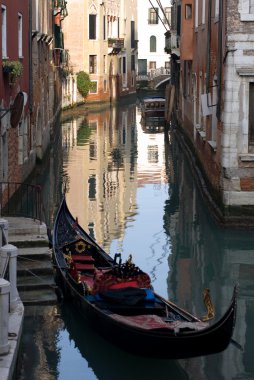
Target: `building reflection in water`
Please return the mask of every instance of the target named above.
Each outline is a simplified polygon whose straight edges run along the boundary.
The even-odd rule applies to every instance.
[[[251,353],[254,347],[254,327],[251,321],[254,317],[254,254],[254,238],[253,233],[225,229],[215,224],[209,216],[210,212],[203,200],[198,189],[189,164],[178,143],[172,133],[172,144],[167,150],[171,164],[172,173],[169,190],[170,195],[165,205],[164,228],[171,237],[172,253],[169,257],[169,266],[173,268],[168,279],[168,292],[174,300],[188,310],[193,311],[198,315],[205,314],[201,299],[202,291],[205,287],[210,289],[216,311],[216,318],[220,317],[225,311],[229,303],[234,285],[239,283],[238,308],[234,339],[242,345],[243,352],[231,344],[225,352],[207,357],[181,361],[182,365],[190,375],[190,379],[233,379],[237,378],[246,379],[254,378],[254,365]]]
[[[202,298],[202,292],[205,287],[210,289],[218,318],[224,313],[230,300],[235,283],[239,283],[238,311],[234,339],[244,347],[243,353],[232,344],[223,353],[199,358],[179,361],[191,379],[231,379],[238,378],[247,379],[254,378],[254,366],[252,358],[254,328],[251,322],[254,316],[253,293],[254,258],[253,254],[254,240],[253,234],[219,228],[210,217],[210,212],[197,189],[190,165],[174,136],[169,140],[163,134],[144,134],[139,123],[140,114],[134,103],[117,109],[113,107],[100,112],[91,112],[64,122],[63,126],[64,166],[68,184],[67,201],[73,214],[78,216],[80,224],[109,252],[114,241],[114,251],[122,252],[126,250],[126,246],[135,247],[140,254],[137,261],[144,270],[148,268],[155,285],[155,289],[159,291],[166,285],[166,295],[191,312],[201,316],[205,313]],[[134,239],[127,236],[130,230],[137,229],[136,221],[139,217],[142,199],[138,198],[141,190],[151,185],[154,191],[164,186],[167,193],[158,192],[159,197],[163,199],[164,205],[159,218],[163,220],[162,227],[165,237],[159,232],[159,238],[154,234],[152,243],[147,247],[146,242],[150,224],[154,230],[159,229],[156,217],[148,219]],[[154,208],[147,198],[146,208]],[[155,245],[160,238],[160,245]],[[164,266],[159,266],[163,260]]]
[[[67,202],[73,214],[78,216],[80,224],[107,250],[109,246],[109,237],[121,240],[124,234],[126,218],[131,217],[135,214],[136,202],[136,189],[137,183],[136,162],[137,158],[135,104],[121,108],[121,112],[117,112],[117,108],[109,108],[101,112],[90,112],[86,115],[64,123],[63,132],[63,143],[66,149],[66,165],[65,170],[68,174],[68,187],[72,190],[67,195]]]

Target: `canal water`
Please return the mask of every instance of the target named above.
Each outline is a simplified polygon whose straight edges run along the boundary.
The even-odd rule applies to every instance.
[[[121,253],[123,261],[131,254],[134,262],[150,275],[155,290],[196,315],[201,316],[206,314],[202,299],[202,291],[209,287],[216,313],[215,320],[219,319],[226,310],[231,298],[234,285],[238,283],[238,311],[233,339],[240,345],[231,344],[223,353],[196,358],[175,361],[142,358],[125,352],[112,345],[87,327],[76,311],[67,304],[43,307],[28,307],[26,311],[18,379],[100,380],[126,380],[183,379],[208,380],[254,379],[254,363],[253,359],[254,339],[254,233],[222,228],[216,225],[196,185],[191,166],[177,140],[177,132],[174,128],[166,135],[158,129],[151,132],[141,122],[139,99],[115,107],[95,108],[79,108],[73,113],[65,114],[62,120],[59,136],[50,154],[50,165],[44,180],[46,189],[44,197],[48,206],[49,220],[52,221],[60,196],[60,188],[66,187],[68,205],[74,216],[78,217],[79,222],[110,254]]]

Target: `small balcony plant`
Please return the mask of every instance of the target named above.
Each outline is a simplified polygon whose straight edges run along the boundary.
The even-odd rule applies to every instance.
[[[17,80],[17,78],[21,76],[23,71],[23,66],[21,62],[19,61],[17,61],[3,60],[2,65],[4,74],[9,74],[10,76],[9,84],[15,84]]]

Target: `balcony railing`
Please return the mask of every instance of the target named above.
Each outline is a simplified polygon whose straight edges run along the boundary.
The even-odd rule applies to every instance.
[[[117,48],[121,49],[124,48],[124,38],[108,38],[108,47],[111,48]]]
[[[53,0],[54,14],[55,17],[58,13],[59,14],[61,15],[61,19],[63,19],[68,15],[67,6],[67,1],[65,0]]]

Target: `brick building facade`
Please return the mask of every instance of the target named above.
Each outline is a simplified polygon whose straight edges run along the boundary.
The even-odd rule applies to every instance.
[[[178,87],[175,113],[188,144],[198,158],[198,165],[203,177],[206,181],[210,194],[219,206],[219,217],[225,221],[236,223],[247,222],[253,223],[254,197],[254,57],[253,43],[254,7],[251,1],[235,0],[228,2],[221,0],[202,1],[192,0],[174,1],[171,37],[172,83]]]
[[[0,165],[0,182],[24,182],[31,173],[35,166],[37,158],[42,159],[50,143],[50,134],[53,128],[55,118],[61,107],[61,73],[57,66],[54,56],[56,15],[65,7],[65,1],[59,0],[52,2],[41,2],[37,0],[1,0],[1,30],[0,47],[1,51],[0,62],[2,69],[0,75],[1,136],[0,147],[1,156]],[[21,68],[20,72],[14,77],[17,68]]]

